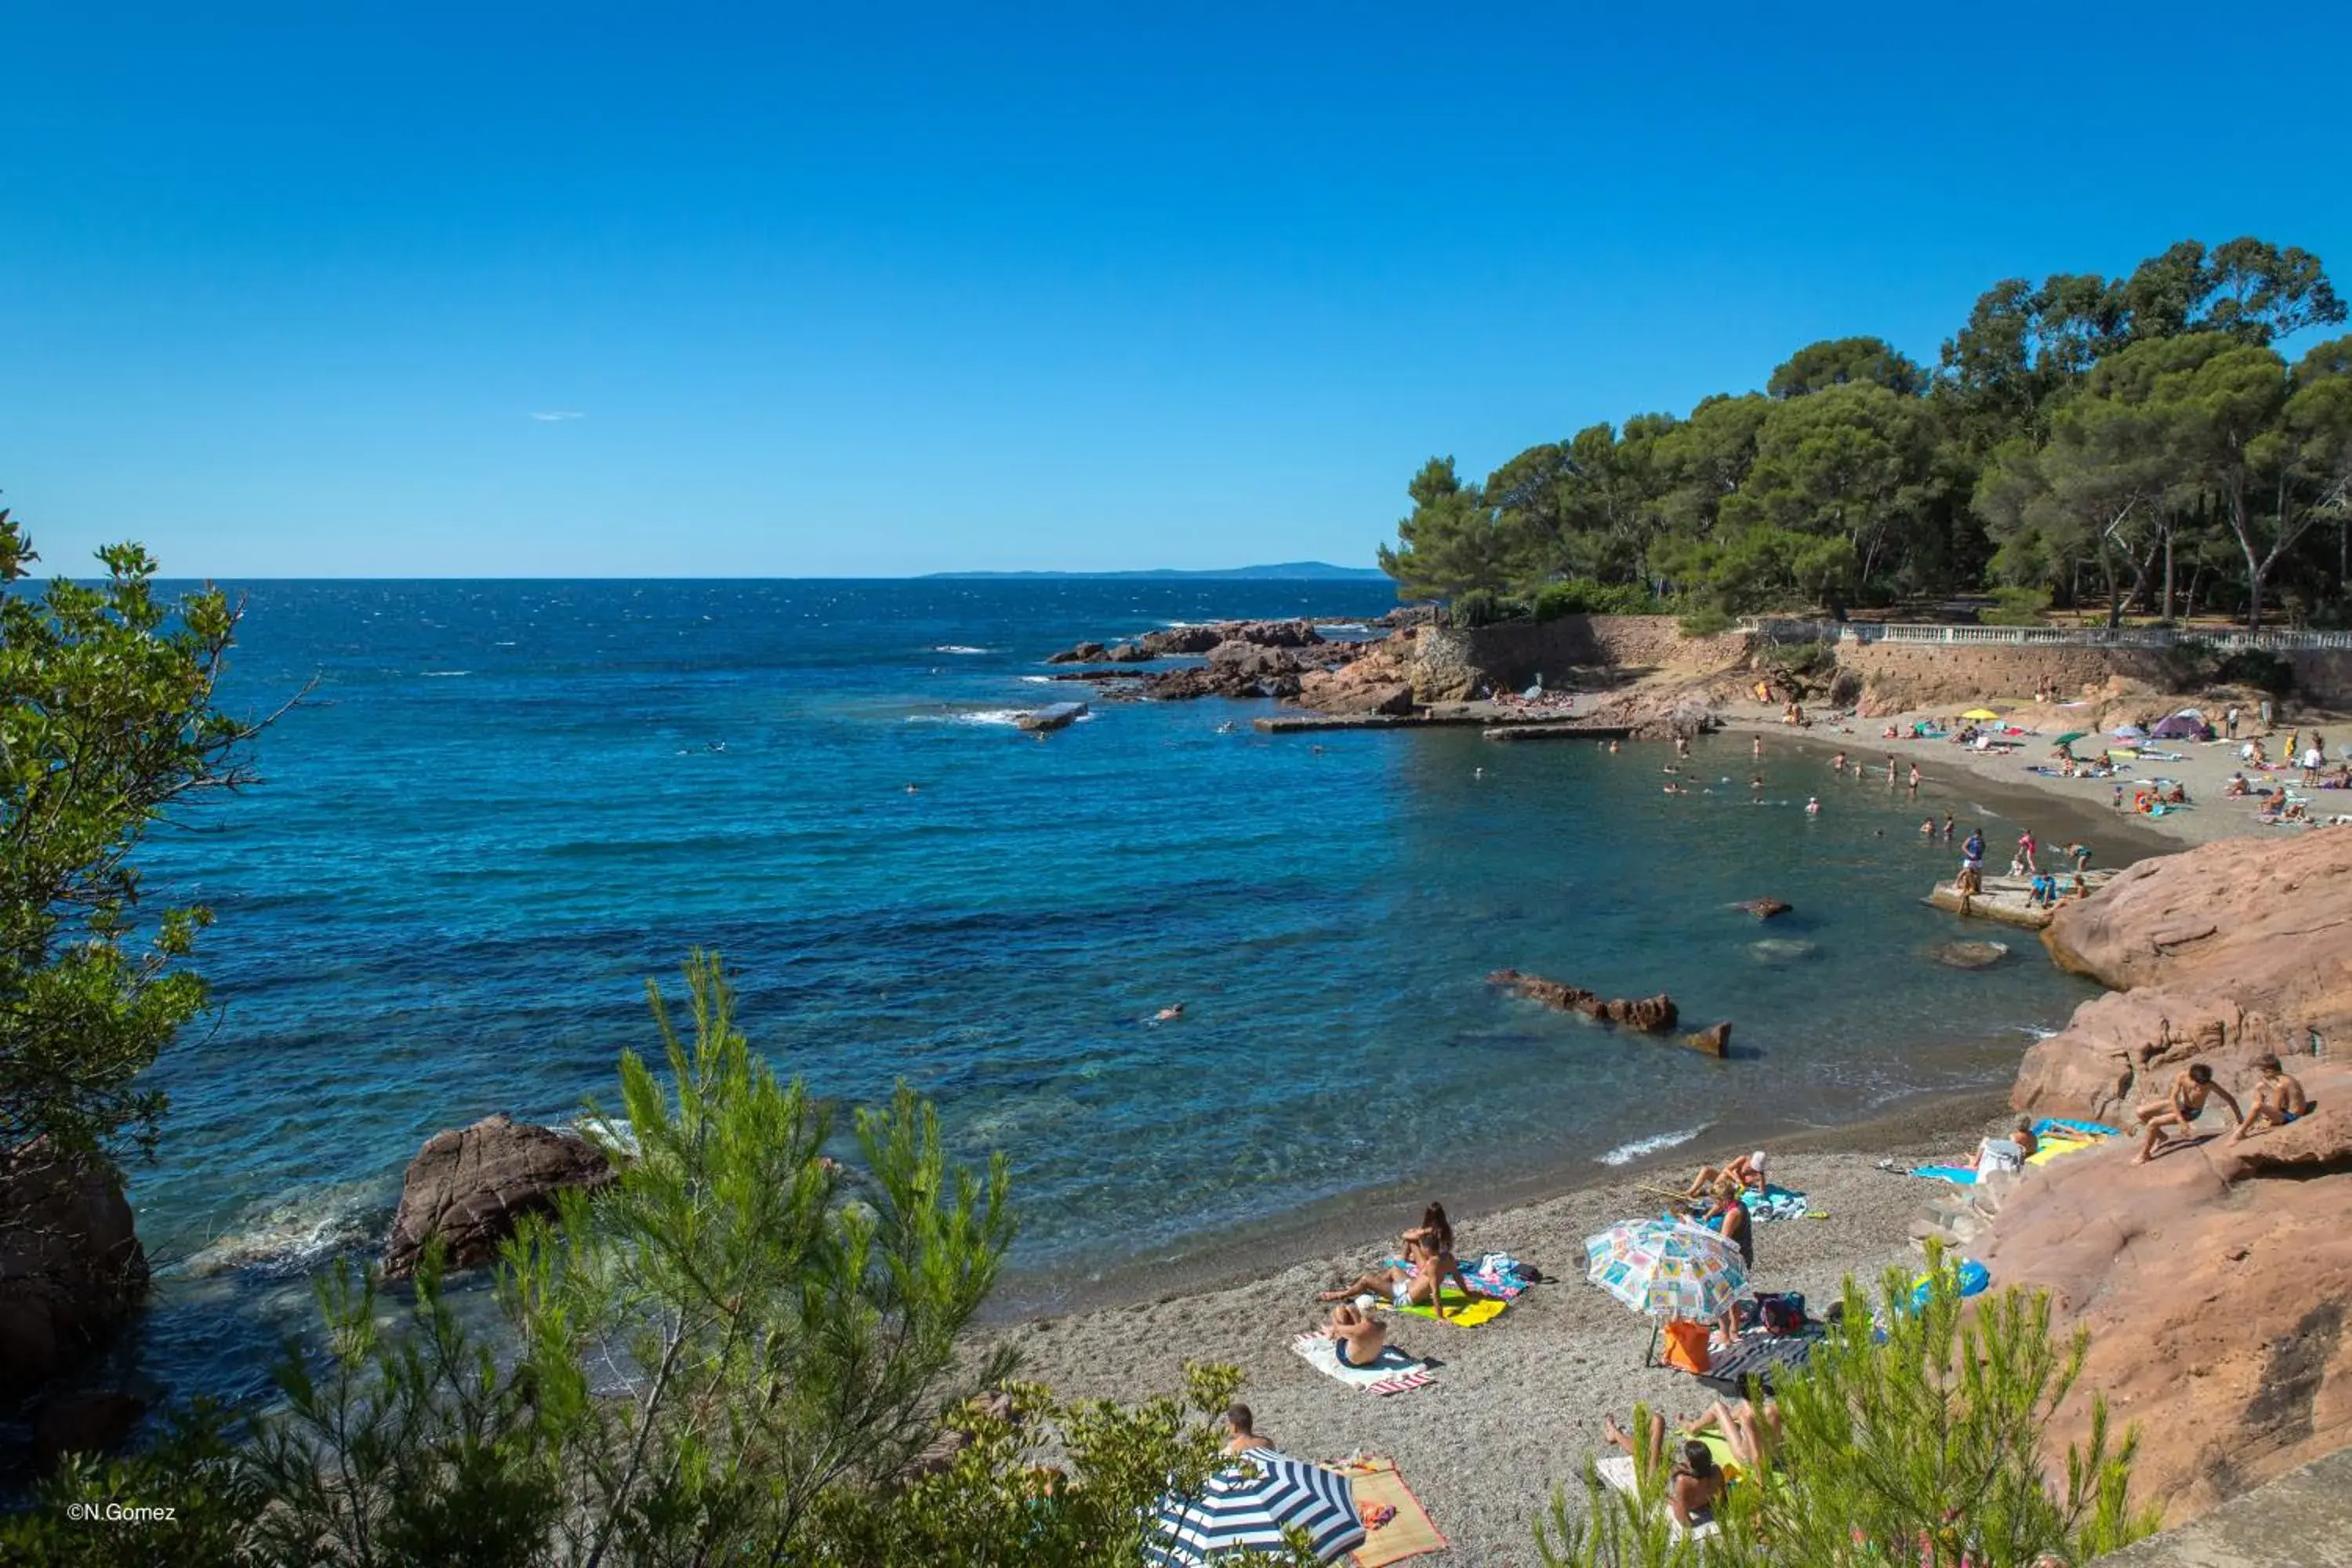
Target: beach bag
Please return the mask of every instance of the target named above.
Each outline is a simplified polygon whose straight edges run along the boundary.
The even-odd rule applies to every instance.
[[[2005,1139],[1987,1139],[1982,1142],[1976,1169],[1979,1176],[1998,1173],[2016,1173],[2022,1170],[2024,1160],[2023,1151],[2014,1141]]]
[[[1801,1332],[1806,1326],[1807,1320],[1804,1298],[1801,1293],[1761,1294],[1757,1300],[1759,1326],[1768,1334],[1785,1336]]]
[[[1705,1375],[1711,1368],[1710,1331],[1706,1323],[1670,1319],[1662,1327],[1663,1352],[1661,1358],[1663,1364],[1699,1375]]]

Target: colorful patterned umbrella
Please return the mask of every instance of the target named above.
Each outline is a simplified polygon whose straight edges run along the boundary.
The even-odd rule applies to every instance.
[[[1268,1449],[1244,1450],[1234,1464],[1209,1479],[1198,1499],[1165,1498],[1154,1521],[1156,1539],[1147,1545],[1146,1561],[1157,1567],[1195,1568],[1233,1553],[1284,1551],[1286,1529],[1303,1529],[1320,1560],[1328,1562],[1364,1544],[1366,1532],[1356,1510],[1352,1484],[1345,1475]]]
[[[1683,1221],[1655,1220],[1623,1223],[1587,1239],[1588,1279],[1636,1310],[1658,1318],[1705,1321],[1720,1316],[1748,1289],[1736,1246],[1719,1234]]]

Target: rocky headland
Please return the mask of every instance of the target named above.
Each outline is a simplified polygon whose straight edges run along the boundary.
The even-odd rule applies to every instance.
[[[2136,1105],[2163,1097],[2176,1073],[2199,1061],[2251,1110],[2259,1053],[2275,1052],[2314,1101],[2309,1116],[2232,1142],[2228,1114],[2216,1102],[2189,1139],[2137,1165],[2132,1138],[2041,1167],[2000,1194],[1997,1212],[1969,1244],[1999,1281],[2049,1289],[2060,1321],[2091,1332],[2084,1376],[2062,1418],[2061,1442],[2087,1426],[2092,1389],[2140,1428],[2139,1495],[2164,1500],[2174,1522],[2352,1441],[2352,1347],[2344,1334],[2352,1299],[2352,830],[2325,829],[2277,842],[2228,840],[2133,866],[2086,902],[2062,910],[2043,937],[2054,960],[2112,988],[2026,1055],[2012,1097],[2018,1109],[2133,1127]]]

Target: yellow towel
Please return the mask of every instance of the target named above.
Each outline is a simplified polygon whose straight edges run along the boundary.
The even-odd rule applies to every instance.
[[[2105,1141],[2099,1139],[2065,1139],[2045,1134],[2039,1140],[2036,1153],[2027,1157],[2027,1164],[2041,1165],[2059,1157],[2090,1149]]]
[[[1444,1322],[1463,1327],[1474,1327],[1482,1325],[1499,1316],[1508,1305],[1507,1301],[1493,1298],[1465,1298],[1458,1290],[1447,1289],[1443,1296],[1447,1310]],[[1430,1307],[1415,1305],[1398,1309],[1391,1302],[1384,1301],[1378,1304],[1391,1310],[1398,1310],[1425,1319],[1436,1319],[1436,1314]]]

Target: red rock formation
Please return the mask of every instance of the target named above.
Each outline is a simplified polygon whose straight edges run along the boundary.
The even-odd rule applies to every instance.
[[[427,1141],[408,1168],[383,1259],[385,1276],[396,1279],[411,1273],[428,1238],[440,1237],[451,1265],[467,1266],[488,1261],[523,1215],[552,1207],[552,1194],[566,1187],[596,1188],[612,1181],[616,1173],[604,1152],[583,1137],[495,1114],[461,1130],[444,1131]]]
[[[1604,999],[1589,991],[1507,968],[1490,973],[1488,983],[1509,986],[1519,995],[1561,1011],[1571,1011],[1601,1021],[1652,1034],[1671,1033],[1679,1019],[1675,1003],[1665,994],[1641,999]]]
[[[2134,1166],[2131,1139],[2055,1161],[2021,1178],[1974,1248],[1996,1280],[2050,1290],[2062,1330],[2084,1325],[2092,1335],[2084,1374],[2053,1435],[2060,1445],[2084,1435],[2091,1390],[2105,1391],[2116,1415],[2141,1425],[2137,1494],[2164,1501],[2174,1522],[2352,1440],[2352,1350],[2344,1334],[2352,1300],[2352,832],[2317,830],[2286,840],[2221,842],[2133,867],[2084,903],[2063,908],[2044,937],[2059,963],[2125,989],[2083,1005],[2066,1029],[2029,1051],[2014,1089],[2017,1105],[2131,1125],[2135,1102],[2160,1097],[2181,1065],[2203,1058],[2220,1084],[2252,1107],[2259,1051],[2276,1051],[2315,1101],[2310,1117],[2230,1145],[2228,1113],[2215,1101],[2199,1125],[2202,1138]]]
[[[2344,1334],[2352,1304],[2352,1236],[2342,1223],[2352,1186],[2352,1063],[2290,1063],[2316,1103],[2313,1117],[2286,1129],[2265,1129],[2233,1148],[2219,1105],[2206,1114],[2207,1138],[2136,1167],[2128,1140],[2050,1163],[2021,1181],[1977,1249],[1997,1282],[2050,1290],[2062,1331],[2079,1325],[2091,1331],[2084,1377],[2053,1432],[2056,1450],[2087,1432],[2090,1391],[2104,1391],[2116,1418],[2140,1424],[2142,1447],[2134,1479],[2137,1496],[2163,1501],[2174,1523],[2352,1440],[2352,1346]],[[2250,1073],[2235,1068],[2219,1075],[2246,1099]]]
[[[2199,1057],[2246,1058],[2266,1048],[2286,1057],[2309,1053],[2315,1034],[2323,1049],[2352,1055],[2352,830],[2317,829],[2288,840],[2224,840],[2129,868],[2087,900],[2064,904],[2042,935],[2060,966],[2094,977],[2116,992],[2082,1005],[2066,1028],[2029,1050],[2013,1094],[2019,1109],[2100,1117],[2148,1089],[2147,1076],[2168,1080],[2173,1068]]]

